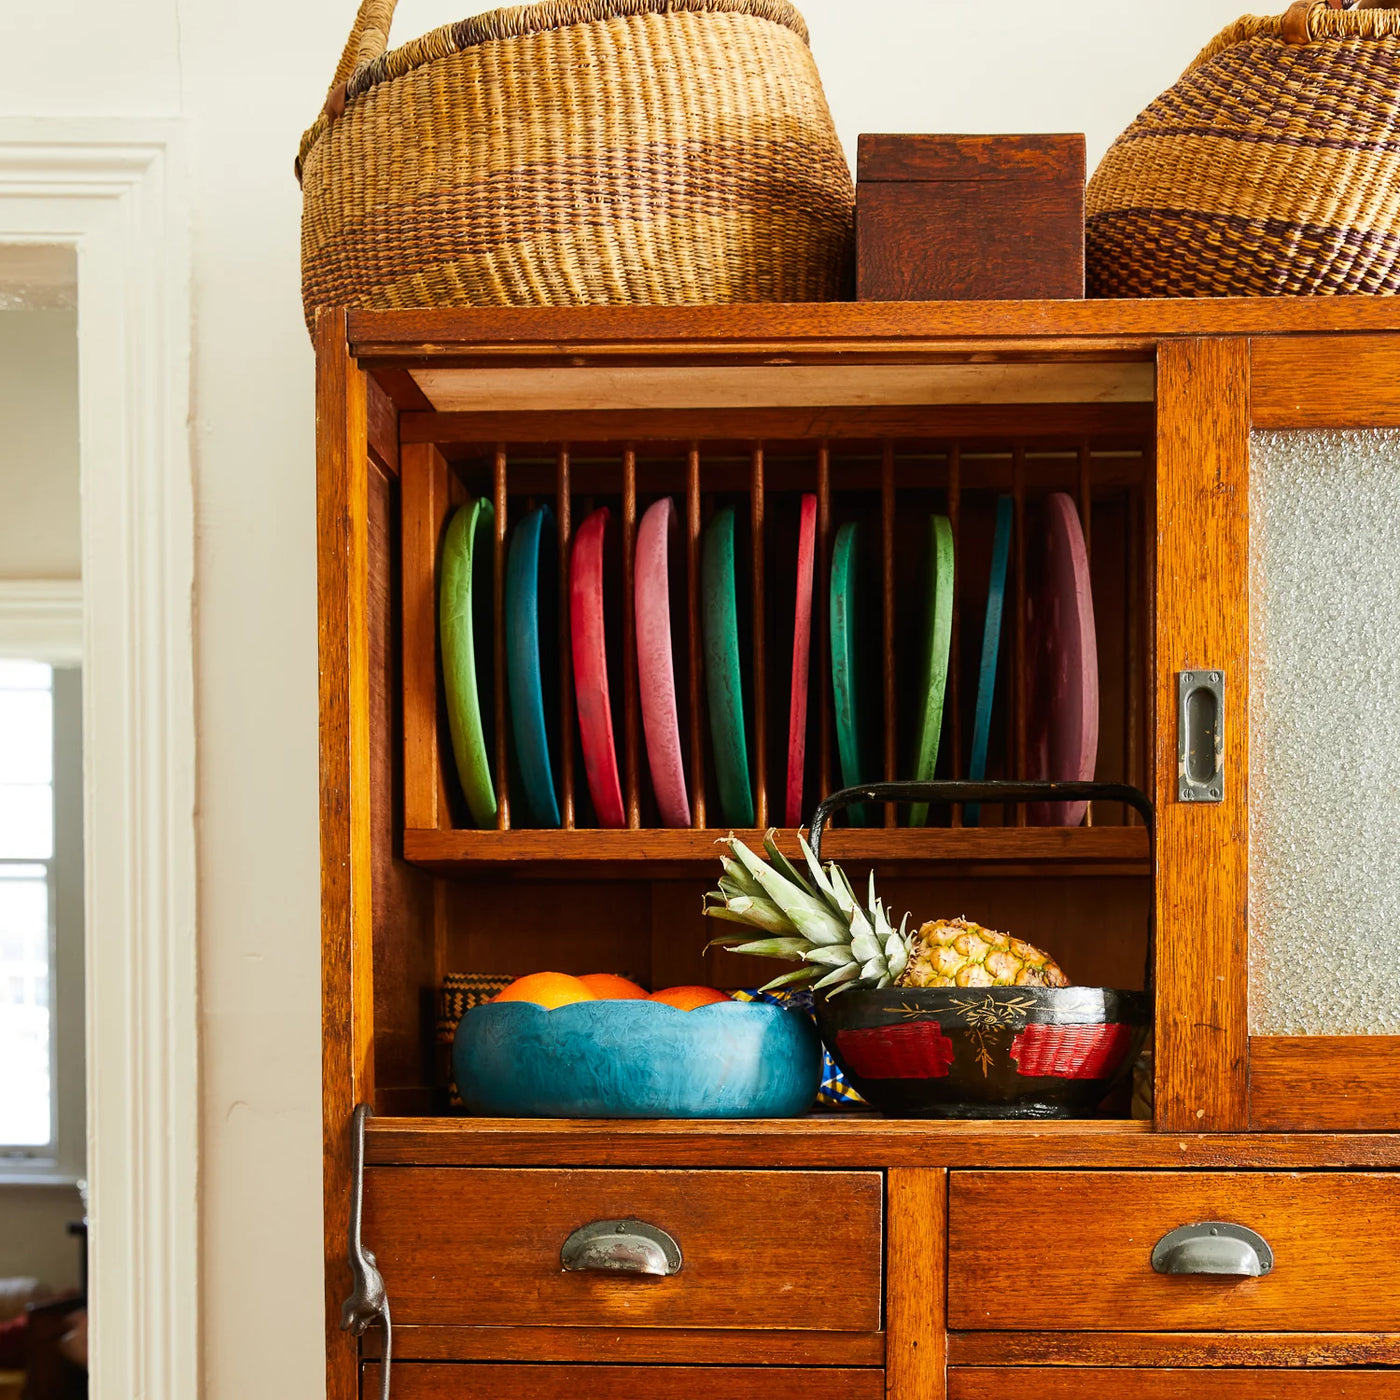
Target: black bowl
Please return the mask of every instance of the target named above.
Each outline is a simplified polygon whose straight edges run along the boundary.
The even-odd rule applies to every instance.
[[[1150,1025],[1151,1005],[1146,993],[1098,988],[982,987],[972,988],[853,990],[813,1000],[820,1033],[834,1058],[869,1104],[892,1117],[1046,1119],[1088,1116],[1131,1065]]]

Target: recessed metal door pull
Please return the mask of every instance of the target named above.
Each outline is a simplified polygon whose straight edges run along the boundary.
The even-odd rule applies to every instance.
[[[564,1271],[592,1271],[663,1277],[679,1273],[684,1260],[678,1242],[665,1230],[637,1219],[595,1221],[576,1230],[567,1238],[561,1249],[561,1261]]]
[[[1225,685],[1224,671],[1182,671],[1178,675],[1178,797],[1181,802],[1218,803],[1224,801]]]
[[[351,1206],[348,1231],[348,1257],[352,1275],[352,1291],[342,1307],[341,1330],[362,1337],[376,1321],[382,1324],[384,1338],[381,1365],[381,1400],[389,1400],[392,1338],[389,1302],[374,1254],[363,1248],[361,1240],[364,1170],[365,1124],[373,1110],[366,1104],[356,1106],[352,1121],[352,1159]]]
[[[1265,1239],[1253,1230],[1226,1222],[1208,1221],[1179,1227],[1162,1238],[1152,1252],[1152,1267],[1159,1273],[1174,1275],[1260,1277],[1271,1272],[1274,1264],[1273,1251]]]

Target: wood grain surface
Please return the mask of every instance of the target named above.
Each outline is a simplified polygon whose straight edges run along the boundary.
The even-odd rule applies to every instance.
[[[603,307],[373,311],[350,312],[350,336],[356,355],[400,363],[451,359],[469,349],[479,356],[495,350],[504,358],[528,357],[633,356],[690,358],[715,353],[765,354],[779,351],[896,348],[908,353],[956,342],[1117,340],[1149,345],[1172,336],[1327,334],[1342,332],[1400,332],[1400,306],[1388,297],[1298,297],[917,303],[845,303],[657,308]]]
[[[982,135],[861,133],[858,141],[857,180],[877,182],[936,181],[997,183],[1027,181],[1084,180],[1087,169],[1084,135],[1043,133]]]
[[[405,1324],[548,1325],[880,1331],[883,1183],[878,1173],[547,1171],[376,1168],[366,1173],[364,1237],[377,1256],[397,1321]],[[671,1232],[684,1254],[683,1270],[663,1279],[562,1271],[559,1251],[574,1229],[600,1219],[639,1219]],[[821,1211],[821,1249],[802,1248],[793,1239],[794,1224]]]
[[[346,350],[344,313],[320,312],[316,320],[317,496],[319,673],[324,1230],[328,1400],[356,1400],[356,1343],[338,1330],[339,1305],[350,1286],[345,1250],[350,1188],[350,1118],[356,1102],[373,1100],[373,999],[370,871],[367,509],[368,471],[365,375],[355,367]]]
[[[1003,827],[870,830],[834,828],[823,839],[822,858],[843,861],[951,860],[981,862],[1071,862],[1077,867],[1103,866],[1121,874],[1123,865],[1145,868],[1148,854],[1146,828],[1106,827],[1087,829],[1042,829]],[[448,873],[457,868],[480,863],[697,862],[708,872],[714,864],[717,829],[672,830],[655,828],[639,830],[580,830],[562,833],[521,829],[509,832],[408,829],[404,834],[404,858]],[[737,832],[754,850],[762,845],[762,830]],[[797,842],[786,832],[779,844],[797,854]]]
[[[452,508],[449,486],[450,469],[439,451],[429,444],[406,445],[401,452],[400,499],[404,781],[404,822],[410,828],[446,829],[451,827],[442,754],[439,747],[437,639],[437,558],[444,527]]]
[[[1302,1368],[1400,1364],[1400,1333],[1115,1333],[1062,1331],[1058,1332],[954,1332],[948,1337],[949,1363],[954,1366],[1225,1367]]]
[[[589,1364],[601,1358],[617,1363],[753,1366],[763,1365],[879,1367],[885,1363],[886,1341],[884,1333],[725,1329],[455,1326],[399,1326],[394,1327],[394,1361],[499,1361]],[[382,1334],[376,1330],[367,1335],[362,1344],[366,1358],[382,1356]]]
[[[1241,339],[1165,342],[1159,356],[1157,471],[1156,736],[1155,776],[1157,891],[1156,1115],[1160,1126],[1174,1132],[1241,1129],[1247,1126],[1248,708],[1248,595],[1249,351]],[[1217,804],[1182,804],[1177,796],[1178,672],[1199,669],[1219,670],[1225,677],[1225,799]]]
[[[884,1119],[876,1114],[850,1113],[795,1119],[740,1122],[649,1122],[422,1118],[373,1120],[369,1125],[367,1160],[375,1164],[667,1167],[750,1166],[785,1168],[1001,1167],[1161,1169],[1400,1169],[1400,1134],[1272,1134],[1178,1135],[1151,1132],[1145,1123],[1122,1120],[995,1124]]]
[[[1249,1043],[1250,1069],[1250,1127],[1266,1131],[1386,1131],[1400,1129],[1400,1037],[1391,1036],[1311,1037],[1252,1037]]]
[[[951,1178],[949,1222],[949,1326],[957,1330],[1143,1330],[1375,1332],[1400,1331],[1400,1251],[1400,1176],[1393,1174],[1164,1173],[1140,1174],[1119,1172],[1045,1173],[955,1172]],[[1179,1226],[1202,1221],[1228,1221],[1260,1232],[1275,1252],[1274,1270],[1259,1278],[1167,1276],[1151,1269],[1151,1250],[1162,1237]],[[1018,1231],[988,1231],[986,1222],[1014,1202]]]
[[[890,1171],[887,1178],[886,1388],[890,1400],[944,1400],[947,1359],[946,1345],[947,1171],[928,1168],[903,1168]]]
[[[1343,349],[1334,338],[1319,336],[1276,341],[1260,338],[1252,344],[1251,396],[1253,427],[1264,429],[1348,429],[1400,427],[1400,335],[1377,335],[1348,341]]]
[[[796,1400],[883,1400],[883,1375],[878,1369],[695,1367],[635,1367],[608,1365],[515,1365],[407,1364],[392,1367],[393,1400],[636,1400],[640,1394],[651,1400]],[[364,1396],[378,1396],[380,1380],[377,1363],[364,1367]]]
[[[1378,1371],[1161,1370],[1025,1368],[955,1369],[949,1372],[949,1400],[1127,1400],[1274,1400],[1393,1400],[1396,1383],[1395,1373]]]

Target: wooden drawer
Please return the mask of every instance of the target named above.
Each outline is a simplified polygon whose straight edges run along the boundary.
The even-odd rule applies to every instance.
[[[1400,1386],[1400,1375],[1394,1372],[1327,1370],[1300,1371],[1159,1369],[1155,1370],[1026,1367],[955,1369],[948,1371],[948,1400],[1126,1400],[1285,1400],[1392,1400]]]
[[[949,1324],[953,1330],[1222,1331],[1400,1332],[1400,1175],[1343,1173],[1297,1175],[1264,1173],[954,1172],[950,1183]],[[1274,1270],[1261,1278],[1167,1276],[1153,1271],[1150,1251],[1163,1236],[1180,1225],[1210,1220],[1227,1221],[1258,1231],[1274,1250]]]
[[[879,1172],[523,1170],[392,1167],[366,1171],[364,1241],[378,1258],[396,1325],[725,1328],[877,1332],[881,1320],[883,1184]],[[668,1231],[682,1247],[683,1267],[669,1278],[562,1271],[560,1248],[574,1230],[597,1219],[639,1219]]]
[[[544,1365],[394,1364],[391,1380],[393,1400],[637,1400],[640,1395],[649,1400],[885,1400],[883,1371],[829,1368],[807,1369],[790,1368],[575,1366]],[[361,1390],[362,1400],[379,1400],[379,1368],[372,1364],[365,1366]]]

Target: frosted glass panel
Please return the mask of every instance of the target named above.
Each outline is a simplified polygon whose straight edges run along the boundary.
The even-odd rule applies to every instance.
[[[1400,432],[1318,432],[1254,433],[1250,508],[1251,596],[1250,796],[1251,1030],[1257,1034],[1400,1034]]]

